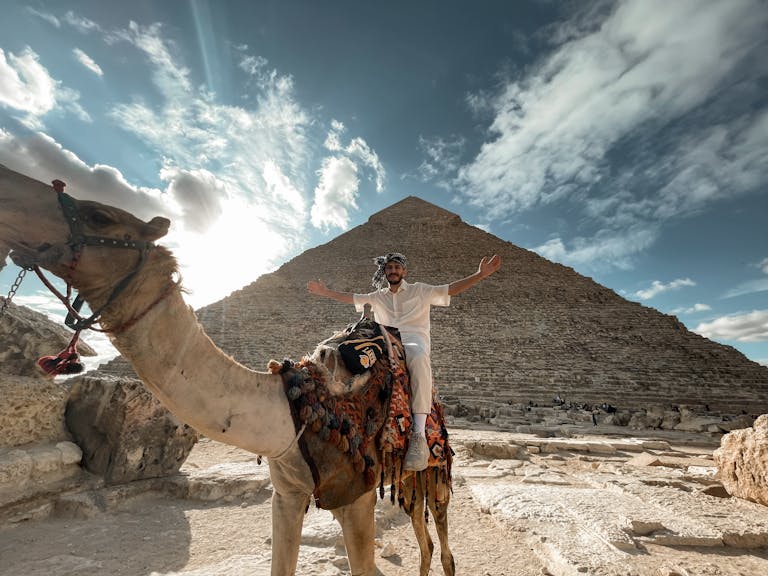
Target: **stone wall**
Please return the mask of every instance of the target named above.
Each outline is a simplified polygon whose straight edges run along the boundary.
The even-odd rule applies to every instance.
[[[65,382],[44,378],[35,363],[38,357],[57,353],[67,346],[72,333],[64,328],[55,324],[43,315],[26,308],[11,303],[0,321],[0,439],[0,517],[5,516],[4,509],[18,502],[29,502],[39,495],[71,488],[83,482],[83,474],[79,465],[82,453],[71,437],[64,423],[68,387]],[[80,350],[88,355],[95,353],[84,343]]]
[[[64,425],[64,414],[66,402],[66,386],[47,379],[24,376],[0,374],[0,437],[0,449],[36,443],[55,442],[71,439]]]
[[[41,314],[12,303],[0,319],[0,472],[0,519],[23,520],[36,515],[47,515],[52,509],[48,496],[56,493],[80,490],[106,482],[111,484],[172,474],[178,470],[197,439],[197,432],[178,422],[137,380],[121,378],[94,378],[88,375],[68,379],[44,377],[35,365],[38,357],[57,353],[68,345],[72,333]],[[78,348],[83,353],[93,355],[93,350],[83,342]],[[93,474],[85,473],[82,464]]]
[[[587,277],[462,222],[458,216],[412,196],[376,214],[365,223],[323,245],[308,250],[279,268],[226,298],[197,311],[202,325],[219,346],[245,364],[263,371],[269,358],[299,358],[332,333],[357,319],[354,308],[306,293],[307,280],[322,278],[335,290],[369,292],[373,257],[391,251],[401,251],[409,257],[409,280],[444,284],[475,272],[481,256],[498,253],[503,263],[500,272],[452,300],[450,308],[432,308],[433,370],[442,396],[453,402],[506,404],[549,403],[556,394],[573,403],[606,404],[627,408],[680,405],[699,406],[704,411],[759,414],[768,411],[768,368],[755,364],[731,347],[720,345],[687,330],[676,318],[625,299]],[[104,370],[114,373],[132,373],[120,359]]]

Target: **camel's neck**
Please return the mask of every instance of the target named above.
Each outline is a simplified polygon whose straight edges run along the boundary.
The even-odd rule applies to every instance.
[[[211,438],[267,456],[279,455],[294,439],[294,428],[280,376],[256,372],[241,365],[218,348],[204,332],[194,313],[184,301],[178,289],[174,289],[170,295],[155,306],[133,326],[112,336],[115,346],[132,365],[149,390],[179,419]],[[108,318],[108,325],[118,325],[132,316]]]

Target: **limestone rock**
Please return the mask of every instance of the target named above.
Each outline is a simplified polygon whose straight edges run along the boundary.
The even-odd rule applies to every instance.
[[[751,415],[741,414],[722,422],[718,423],[718,428],[724,432],[730,432],[739,429],[749,428],[753,425],[755,420]]]
[[[718,467],[718,477],[729,494],[768,506],[768,413],[757,418],[752,428],[734,430],[722,437],[720,447],[714,453],[715,462]]]
[[[217,464],[201,470],[192,468],[186,469],[182,468],[179,474],[170,477],[164,480],[164,488],[166,492],[180,498],[202,501],[231,502],[236,501],[246,502],[255,499],[262,498],[264,493],[272,489],[267,463],[260,465],[255,462],[228,462]]]
[[[70,442],[63,441],[55,443],[43,443],[22,447],[0,448],[0,510],[7,505],[30,499],[38,495],[67,489],[81,482],[83,473],[79,465],[81,457],[81,450]]]
[[[687,416],[683,415],[681,422],[674,427],[674,430],[692,432],[704,432],[709,430],[710,426],[715,426],[718,431],[719,429],[719,425],[722,421],[722,417],[696,416]]]
[[[465,442],[464,445],[470,452],[476,456],[495,459],[523,459],[527,457],[523,447],[508,442],[498,441],[491,441],[481,440],[479,441],[473,441]]]
[[[380,553],[380,557],[385,558],[389,558],[393,557],[397,555],[397,550],[393,544],[390,542],[383,547]]]
[[[644,411],[640,411],[633,414],[628,424],[629,429],[656,429],[660,427],[663,419],[661,415],[651,413],[647,413]]]
[[[662,464],[659,457],[655,455],[648,453],[644,452],[632,458],[626,462],[626,465],[631,466],[661,466]]]
[[[660,425],[661,429],[670,430],[675,429],[679,425],[681,420],[681,416],[679,412],[675,411],[665,411],[662,421]]]
[[[711,467],[712,461],[708,459],[704,458],[688,456],[684,457],[679,457],[667,455],[657,455],[644,452],[628,460],[624,465],[637,467],[648,466],[662,466],[670,468],[675,468],[688,469],[692,467],[697,467],[703,469]]]
[[[67,426],[83,451],[83,464],[90,472],[103,476],[106,484],[118,484],[140,479],[161,477],[176,473],[199,437],[195,430],[180,422],[155,399],[137,379],[121,379],[106,377],[95,377],[86,375],[75,379],[67,404],[66,415]]]
[[[52,380],[14,375],[0,375],[0,431],[0,448],[17,446],[41,442],[50,442],[70,439],[64,424],[64,416],[67,392],[65,386]]]
[[[43,315],[28,308],[9,303],[7,310],[0,319],[0,372],[8,374],[30,376],[44,377],[35,364],[39,357],[57,354],[67,346],[72,336],[72,332]],[[96,352],[87,344],[80,339],[77,351],[83,356],[95,356]],[[0,298],[0,307],[5,302],[5,298]]]

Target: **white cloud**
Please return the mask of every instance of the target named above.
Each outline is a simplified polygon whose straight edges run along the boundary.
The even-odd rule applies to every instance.
[[[303,221],[306,217],[306,203],[303,196],[286,175],[282,173],[279,167],[275,162],[270,160],[265,163],[262,175],[264,179],[269,196],[269,203],[286,206],[291,210],[298,221]]]
[[[40,313],[44,314],[51,320],[60,324],[63,324],[66,315],[65,310],[60,300],[46,289],[29,294],[19,294],[14,297],[13,302],[18,305],[29,307]],[[49,279],[59,290],[65,290],[62,284],[55,278]]]
[[[87,33],[101,31],[101,27],[95,22],[85,17],[76,14],[72,11],[68,11],[62,20],[82,33]]]
[[[343,123],[337,120],[332,120],[331,124],[331,128],[328,133],[325,140],[324,145],[327,149],[333,152],[338,152],[342,150],[341,136],[346,129]]]
[[[177,63],[173,44],[163,36],[159,25],[146,27],[131,22],[129,29],[112,33],[111,37],[132,44],[147,57],[153,71],[152,80],[162,96],[159,104],[138,100],[116,106],[111,115],[122,127],[138,136],[164,159],[167,168],[200,167],[215,175],[232,199],[239,196],[263,210],[265,220],[278,229],[291,227],[294,234],[303,229],[306,212],[302,191],[306,190],[307,168],[313,158],[307,134],[314,120],[296,100],[292,79],[268,68],[266,59],[241,55],[241,67],[248,75],[252,103],[248,107],[220,104],[214,96],[192,85],[187,68]]]
[[[213,222],[217,220],[222,214],[222,201],[227,198],[226,186],[211,173],[203,169],[187,171],[176,168],[163,168],[160,173],[160,178],[168,183],[166,190],[178,203],[181,208],[184,225],[188,230],[199,233],[205,233]]]
[[[670,161],[670,172],[674,175],[658,191],[653,214],[657,218],[669,218],[679,215],[687,215],[709,203],[757,188],[768,174],[768,109],[753,116],[747,115],[726,125],[716,125],[688,137],[678,145],[677,153]]]
[[[453,173],[459,168],[461,155],[463,153],[466,142],[464,138],[460,136],[449,138],[438,137],[428,138],[421,136],[419,140],[419,145],[422,152],[426,157],[417,169],[419,177],[424,181],[438,179],[441,186],[446,188],[450,187],[450,183],[442,179],[440,175]]]
[[[57,82],[49,75],[47,70],[40,64],[38,55],[28,47],[18,57],[9,51],[6,59],[6,53],[0,47],[0,104],[37,116],[41,116],[52,110],[56,105],[56,90]]]
[[[329,157],[324,160],[319,176],[319,182],[315,190],[315,199],[311,211],[311,221],[314,226],[326,230],[334,227],[343,229],[348,226],[350,209],[357,209],[356,201],[359,183],[356,164],[344,157]]]
[[[37,133],[25,138],[18,137],[0,128],[0,162],[12,169],[47,183],[55,179],[63,180],[67,185],[67,191],[77,198],[94,200],[123,208],[144,219],[149,219],[157,215],[172,216],[175,212],[162,196],[159,190],[136,187],[129,184],[118,170],[110,166],[100,165],[89,166],[72,152],[66,149],[45,134]]]
[[[470,200],[483,206],[503,199],[514,208],[526,208],[538,202],[550,202],[572,192],[577,186],[593,184],[601,179],[607,150],[646,121],[669,121],[701,104],[743,57],[760,41],[765,17],[757,2],[748,0],[728,2],[677,1],[671,4],[662,1],[630,0],[619,2],[611,15],[591,32],[563,44],[524,79],[508,84],[495,100],[496,115],[490,129],[495,138],[484,145],[474,162],[461,170],[458,178]]]
[[[78,48],[74,48],[73,52],[77,60],[85,67],[92,72],[98,76],[103,76],[103,71],[99,65],[89,56],[85,52]]]
[[[577,237],[567,244],[559,237],[551,239],[539,246],[531,249],[549,260],[575,266],[589,265],[598,269],[603,262],[622,269],[627,269],[631,267],[631,257],[649,247],[656,239],[657,231],[651,227],[636,226],[622,231],[616,231],[608,229],[599,230],[593,237]]]
[[[361,163],[371,169],[374,176],[375,188],[378,193],[382,192],[384,188],[385,172],[384,168],[379,159],[378,156],[362,138],[357,137],[352,140],[345,150],[350,157],[358,159]]]
[[[46,12],[42,12],[30,7],[26,8],[29,13],[46,21],[55,27],[60,29],[61,24],[58,18],[54,15]]]
[[[759,278],[743,282],[727,291],[723,296],[723,298],[731,298],[753,293],[768,291],[768,278]],[[757,263],[749,266],[751,267],[755,267],[761,270],[763,273],[768,274],[768,258],[766,258]]]
[[[723,298],[731,298],[753,293],[765,291],[768,291],[768,278],[761,278],[744,282],[729,290],[724,294]]]
[[[130,43],[143,52],[152,65],[154,83],[167,100],[179,100],[186,95],[191,95],[192,86],[189,80],[189,69],[177,64],[172,54],[173,43],[165,39],[161,34],[162,27],[159,23],[144,27],[131,20],[128,30],[119,30],[112,33],[113,41],[123,40]]]
[[[757,342],[768,341],[768,310],[756,310],[749,313],[721,317],[709,322],[700,323],[694,331],[708,338],[744,342]]]
[[[677,279],[666,284],[657,280],[653,281],[650,288],[640,290],[636,291],[634,295],[642,300],[647,300],[652,298],[661,293],[673,290],[677,290],[683,287],[697,286],[695,282],[688,278],[683,279]]]
[[[363,139],[358,137],[354,138],[345,147],[342,141],[342,136],[346,129],[343,123],[333,119],[331,126],[324,143],[325,148],[337,154],[344,154],[348,158],[358,163],[358,171],[360,164],[370,169],[372,175],[375,183],[375,190],[380,193],[384,190],[384,181],[386,177],[386,172],[378,156]]]
[[[753,68],[765,46],[768,15],[760,0],[707,1],[618,0],[607,15],[603,3],[598,11],[582,7],[585,13],[550,31],[548,37],[559,43],[544,58],[502,86],[495,95],[482,94],[471,100],[473,108],[493,111],[488,136],[473,161],[454,170],[452,165],[441,166],[427,159],[421,172],[438,181],[447,173],[455,175],[454,185],[473,205],[494,210],[497,220],[540,204],[569,203],[585,213],[585,220],[599,229],[612,229],[617,237],[626,226],[652,229],[666,219],[684,216],[722,198],[756,190],[768,173],[768,113],[758,105],[727,108],[718,95],[739,85],[743,94],[758,94],[764,67]],[[639,156],[625,162],[627,143],[638,143]],[[605,261],[600,264],[627,265],[626,251],[619,250],[617,262]],[[663,138],[666,148],[661,162],[653,145]],[[597,244],[597,239],[581,239],[570,242]],[[566,250],[553,243],[548,250],[558,252]],[[752,71],[739,68],[752,64]]]
[[[250,75],[255,76],[261,74],[268,64],[268,60],[261,56],[243,55],[237,66]],[[235,49],[242,51],[247,50],[247,46],[240,46]]]
[[[692,314],[711,310],[711,306],[701,303],[697,303],[690,307],[682,307],[676,308],[671,311],[671,314],[677,315],[680,314]]]
[[[30,129],[40,129],[42,125],[42,117],[59,108],[71,112],[83,121],[90,122],[91,118],[79,103],[79,92],[64,86],[52,77],[41,63],[37,54],[28,47],[18,56],[10,52],[6,53],[0,47],[0,105],[12,108],[25,114],[19,120]]]

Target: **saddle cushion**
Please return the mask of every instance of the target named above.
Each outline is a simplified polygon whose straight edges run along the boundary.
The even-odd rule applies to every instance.
[[[371,368],[375,362],[381,358],[385,353],[386,345],[383,335],[379,335],[371,338],[357,338],[344,341],[338,345],[338,351],[347,369],[354,374],[360,374]]]

